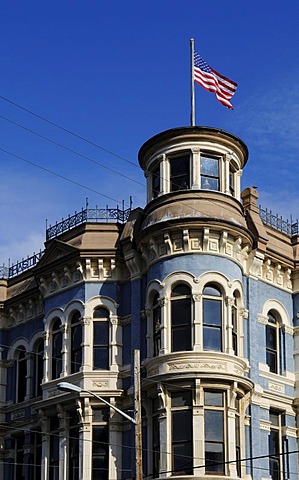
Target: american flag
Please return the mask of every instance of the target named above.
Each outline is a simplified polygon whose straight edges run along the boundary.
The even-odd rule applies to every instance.
[[[233,81],[222,75],[216,71],[205,62],[198,53],[194,52],[194,81],[201,85],[202,87],[211,92],[214,92],[218,101],[228,108],[233,109],[233,107],[229,101],[234,94],[237,88],[237,84]]]

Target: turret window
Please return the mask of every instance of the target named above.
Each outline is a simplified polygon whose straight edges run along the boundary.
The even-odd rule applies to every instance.
[[[219,162],[218,158],[206,156],[201,155],[201,160],[201,189],[208,190],[213,190],[220,191],[219,166]]]
[[[185,190],[190,188],[190,158],[188,154],[184,156],[176,157],[170,159],[170,190],[172,191]]]
[[[161,185],[160,176],[160,164],[158,164],[154,169],[152,173],[152,198],[157,198],[160,192],[160,183]]]

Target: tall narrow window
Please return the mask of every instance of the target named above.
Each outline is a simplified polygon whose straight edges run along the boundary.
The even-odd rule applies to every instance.
[[[82,333],[81,316],[79,312],[75,312],[72,316],[71,321],[71,374],[79,371],[82,364]]]
[[[220,291],[217,286],[212,285],[208,285],[204,288],[203,295],[203,342],[204,350],[222,351],[222,296]]]
[[[173,288],[171,295],[171,347],[172,351],[184,351],[191,350],[192,346],[191,345],[191,293],[190,288],[183,284],[179,284]]]
[[[78,416],[76,411],[74,411],[69,413],[68,426],[69,424],[69,447],[68,452],[69,450],[68,463],[68,470],[69,474],[68,476],[68,480],[77,480],[79,477],[79,435]]]
[[[92,454],[92,480],[108,480],[109,459],[108,458],[109,447],[108,422],[108,408],[103,408],[101,409],[93,409],[93,431]]]
[[[232,167],[233,166],[230,166],[229,177],[229,190],[231,195],[234,196],[235,196],[235,172]]]
[[[175,475],[189,475],[193,474],[193,457],[192,412],[192,394],[188,391],[181,392],[173,392],[171,395],[172,421],[172,473]]]
[[[160,164],[156,166],[152,172],[152,198],[155,198],[159,196],[161,186],[160,175]]]
[[[219,162],[218,158],[202,155],[201,158],[201,188],[207,190],[214,190],[219,191],[220,187],[219,172]]]
[[[109,315],[108,311],[104,308],[98,308],[94,310],[93,317],[93,369],[109,369]]]
[[[160,351],[161,345],[161,307],[159,303],[159,295],[158,293],[154,295],[153,302],[152,314],[153,322],[153,354],[154,356],[158,356]]]
[[[52,379],[59,378],[62,371],[62,339],[61,324],[60,319],[56,319],[53,324],[52,331],[52,368]]]
[[[237,301],[235,295],[234,296],[234,302],[231,308],[232,326],[232,347],[235,355],[238,355],[238,314]]]
[[[189,154],[181,157],[175,157],[170,160],[170,190],[172,191],[185,190],[190,188],[190,159]]]
[[[29,470],[30,474],[29,476],[30,480],[40,480],[42,473],[42,436],[40,431],[35,431],[30,434],[32,447],[29,459]]]
[[[15,478],[18,480],[25,480],[25,470],[24,453],[24,449],[25,439],[24,435],[18,435],[20,436],[16,437],[15,443],[16,449],[16,467],[15,471],[16,473]]]
[[[204,414],[205,418],[205,472],[209,474],[214,473],[220,475],[225,475],[225,462],[224,433],[224,392],[220,391],[210,391],[206,390],[204,393],[204,400],[205,410]]]
[[[269,439],[269,465],[270,475],[273,480],[283,480],[283,458],[282,451],[283,453],[282,440],[282,433],[283,419],[284,421],[283,415],[273,410],[270,410],[269,415],[269,419],[271,423]]]
[[[41,386],[43,378],[43,368],[44,358],[43,360],[44,352],[44,343],[42,339],[40,339],[35,346],[34,355],[34,396],[41,396],[42,394],[42,386]]]
[[[236,452],[236,468],[238,477],[241,477],[241,461],[240,463],[241,457],[241,433],[240,429],[241,427],[240,422],[241,402],[240,398],[238,396],[235,401],[236,412],[235,415],[235,432]]]
[[[27,378],[27,363],[26,352],[25,347],[21,346],[18,348],[17,365],[17,371],[16,386],[17,386],[16,390],[17,402],[21,402],[25,400],[26,396]]]
[[[279,324],[276,319],[276,318],[271,310],[268,315],[268,323],[266,326],[266,362],[269,367],[270,372],[275,373],[279,373]]]
[[[160,436],[159,415],[158,410],[159,406],[159,402],[158,398],[157,398],[153,400],[152,405],[153,414],[152,417],[153,433],[152,437],[153,441],[153,475],[154,479],[159,477],[160,467]]]
[[[59,419],[56,417],[52,417],[50,420],[50,444],[49,449],[50,447],[49,454],[49,480],[59,480]]]

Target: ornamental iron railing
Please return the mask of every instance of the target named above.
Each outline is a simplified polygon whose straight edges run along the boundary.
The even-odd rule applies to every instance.
[[[94,209],[86,208],[65,219],[62,219],[62,221],[52,226],[50,225],[46,230],[46,241],[56,237],[65,232],[68,231],[81,224],[89,222],[114,222],[122,224],[126,222],[128,218],[131,211],[131,206],[127,209],[121,209],[117,207],[116,209],[108,209],[110,208],[101,209],[97,207]]]
[[[124,224],[127,220],[130,214],[132,205],[132,200],[130,197],[130,205],[128,209],[124,209],[124,201],[121,210],[118,206],[114,209],[110,209],[107,207],[103,209],[97,207],[93,209],[88,207],[88,200],[86,203],[86,208],[78,212],[71,216],[58,222],[53,226],[46,227],[46,240],[49,240],[58,236],[65,232],[70,230],[79,225],[89,222],[95,223],[104,222],[114,222]],[[0,268],[0,278],[5,279],[14,277],[35,266],[38,262],[44,253],[44,251],[40,251],[39,253],[34,253],[32,256],[17,262],[7,267],[3,264]]]
[[[285,220],[277,214],[273,214],[271,210],[262,209],[260,205],[259,209],[260,217],[264,224],[268,225],[277,230],[290,236],[298,235],[299,231],[299,223],[298,218],[294,223],[291,216],[289,220]]]

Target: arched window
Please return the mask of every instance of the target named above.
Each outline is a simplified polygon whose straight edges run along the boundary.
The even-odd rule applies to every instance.
[[[192,346],[191,323],[191,292],[189,287],[183,284],[179,284],[172,289],[171,296],[171,349],[173,352],[178,351],[184,351],[191,350]]]
[[[160,351],[161,345],[161,307],[158,301],[159,297],[159,293],[156,293],[153,299],[152,315],[153,327],[153,356],[158,356]]]
[[[52,359],[51,363],[52,367],[52,379],[59,378],[62,371],[62,341],[61,322],[58,317],[54,322],[52,328],[52,350],[51,348]]]
[[[95,309],[93,313],[93,369],[109,369],[109,312],[104,308],[100,307]]]
[[[17,402],[21,402],[25,400],[26,395],[27,379],[27,365],[26,350],[24,346],[20,346],[17,350],[18,350],[17,356],[16,387],[16,400]]]
[[[268,322],[266,326],[266,362],[269,367],[270,372],[275,373],[280,373],[280,361],[279,363],[280,353],[279,351],[280,347],[280,325],[278,321],[276,312],[271,310],[268,314]]]
[[[75,373],[79,371],[82,364],[82,332],[81,317],[80,312],[76,311],[71,318],[71,373]]]
[[[223,306],[222,295],[218,287],[212,284],[205,286],[203,293],[203,346],[204,350],[223,351],[222,328],[222,316]]]
[[[238,314],[237,301],[237,297],[235,293],[234,294],[233,299],[233,303],[231,309],[232,330],[232,348],[235,355],[238,355]]]
[[[34,396],[41,396],[42,394],[42,388],[41,386],[43,378],[44,347],[44,343],[43,339],[41,339],[35,344],[34,353]]]

